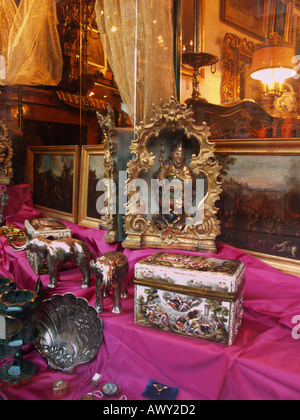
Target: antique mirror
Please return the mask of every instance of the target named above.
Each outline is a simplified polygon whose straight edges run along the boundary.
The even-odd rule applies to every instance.
[[[205,52],[205,0],[174,0],[174,28],[175,48],[174,52],[178,99],[182,97],[182,90],[189,89],[193,82],[193,77],[195,72],[192,66],[186,62],[182,57],[186,54]],[[198,77],[203,79],[204,75],[204,71],[203,68]]]

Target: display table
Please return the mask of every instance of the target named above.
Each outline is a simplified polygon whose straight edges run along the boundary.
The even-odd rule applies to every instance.
[[[129,274],[130,282],[129,297],[123,301],[123,313],[119,315],[112,314],[112,298],[105,298],[105,312],[100,315],[104,323],[104,341],[96,358],[89,363],[78,368],[77,373],[72,376],[49,370],[46,361],[31,344],[25,348],[25,360],[33,361],[37,365],[38,373],[27,386],[17,389],[1,387],[0,392],[2,398],[12,400],[53,400],[52,387],[53,382],[59,379],[69,382],[69,391],[64,400],[80,400],[84,394],[97,390],[90,385],[93,376],[97,373],[102,375],[98,389],[106,382],[113,381],[121,387],[121,393],[117,399],[124,395],[130,400],[143,400],[142,393],[150,378],[161,383],[180,388],[177,401],[198,400],[300,400],[300,355],[299,350],[300,340],[293,339],[292,331],[299,331],[293,320],[295,316],[300,315],[300,278],[283,274],[251,256],[227,245],[219,245],[217,257],[223,259],[238,259],[246,265],[245,312],[242,327],[234,346],[230,347],[136,326],[134,322],[134,292],[132,280],[135,262],[158,251],[156,250],[122,250],[129,260],[130,270]],[[31,269],[25,257],[25,252],[18,253],[13,250],[2,236],[0,240],[0,274],[13,276],[19,287],[33,289],[38,278]],[[78,269],[61,272],[61,281],[55,291],[47,291],[49,298],[53,293],[64,294],[69,291],[80,297],[85,297],[91,305],[95,305],[95,281],[92,280],[90,289],[85,290],[81,289],[81,277]],[[97,255],[112,250],[120,249],[120,245],[109,245],[104,242],[105,233],[97,229],[87,229],[65,222],[73,231],[73,236],[84,240]],[[44,286],[48,285],[48,275],[42,275],[41,279]],[[16,218],[13,222],[20,223],[20,219]],[[8,361],[0,361],[0,366]]]

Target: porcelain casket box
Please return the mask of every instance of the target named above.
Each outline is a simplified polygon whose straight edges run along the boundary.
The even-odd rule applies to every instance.
[[[201,256],[186,255],[163,252],[159,252],[135,264],[135,323],[142,326],[154,328],[173,333],[206,340],[228,345],[232,345],[238,333],[243,318],[243,303],[245,279],[245,265],[239,261],[223,260],[208,258]]]

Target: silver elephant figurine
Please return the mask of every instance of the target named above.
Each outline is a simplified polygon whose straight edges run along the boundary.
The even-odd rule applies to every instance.
[[[83,242],[79,240],[71,238],[64,238],[51,241],[41,236],[28,241],[23,247],[17,247],[10,242],[10,245],[17,251],[24,251],[28,250],[37,255],[40,267],[44,259],[47,262],[49,271],[49,281],[48,288],[52,289],[56,288],[60,278],[60,267],[65,265],[68,262],[76,263],[82,274],[82,288],[87,289],[90,285],[90,280],[91,274],[90,265],[91,253],[89,247]]]
[[[129,267],[128,261],[125,255],[116,251],[103,254],[95,261],[91,259],[90,265],[92,272],[95,273],[96,283],[96,309],[98,313],[102,313],[104,311],[103,298],[107,296],[109,287],[111,286],[113,291],[113,308],[112,312],[118,314],[122,312],[121,298],[127,298],[127,278]]]

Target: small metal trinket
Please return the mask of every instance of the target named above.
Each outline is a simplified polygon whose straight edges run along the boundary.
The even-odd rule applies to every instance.
[[[96,388],[99,384],[99,381],[102,377],[102,375],[97,373],[93,376],[91,383],[91,387],[92,386]]]
[[[97,399],[102,399],[103,397],[103,393],[100,391],[96,391],[94,392],[85,394],[81,399],[83,401],[93,401]]]
[[[115,397],[119,394],[120,390],[120,389],[115,383],[109,382],[104,385],[101,390],[104,396],[109,397]]]
[[[83,401],[93,401],[94,399],[93,394],[91,393],[89,393],[85,395],[80,399]]]
[[[95,272],[96,286],[96,309],[98,313],[102,313],[104,310],[103,298],[107,296],[108,288],[112,286],[113,292],[113,313],[120,314],[122,310],[121,298],[125,298],[128,296],[127,287],[127,278],[129,266],[127,258],[124,254],[116,251],[112,251],[101,255],[96,261],[91,260],[90,265],[93,274]]]
[[[58,380],[53,383],[53,396],[57,398],[59,397],[63,397],[67,394],[69,389],[69,385],[67,381],[59,380]]]
[[[25,233],[23,229],[19,229],[16,225],[12,224],[13,225],[4,226],[0,227],[0,236],[5,236],[3,237],[8,238],[15,242],[19,243],[25,241]],[[1,202],[1,193],[0,195],[0,204]],[[1,224],[1,215],[0,217],[0,226]],[[1,209],[0,211],[1,213]]]
[[[169,387],[161,384],[153,384],[153,387],[157,390],[158,394],[159,395],[160,395],[162,391],[169,389]]]

